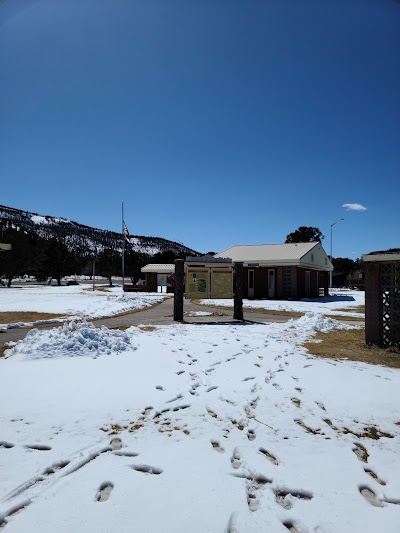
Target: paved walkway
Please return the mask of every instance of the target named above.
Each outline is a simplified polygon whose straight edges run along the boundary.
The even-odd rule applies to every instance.
[[[119,316],[90,320],[95,326],[100,327],[103,325],[111,329],[116,329],[120,328],[124,329],[133,325],[164,325],[173,324],[173,298],[168,298],[158,305],[156,305],[149,309],[130,313]],[[194,324],[238,323],[239,321],[233,319],[233,310],[221,307],[217,308],[195,304],[188,300],[184,300],[184,322]],[[290,317],[284,316],[251,312],[244,310],[244,318],[246,322],[253,323],[286,322]],[[0,347],[4,346],[6,342],[12,341],[15,342],[24,338],[31,328],[16,328],[0,332]],[[39,329],[45,328],[59,327],[61,323],[56,323],[43,326]],[[203,313],[212,313],[206,316],[195,315],[200,312]]]

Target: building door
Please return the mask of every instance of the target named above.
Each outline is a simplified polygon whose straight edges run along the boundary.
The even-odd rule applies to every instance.
[[[249,270],[248,273],[248,298],[254,298],[254,270]]]
[[[275,270],[273,269],[269,269],[268,272],[268,298],[274,298],[275,296]]]
[[[164,274],[157,274],[157,292],[162,293],[166,293],[167,291],[167,281],[168,275]]]

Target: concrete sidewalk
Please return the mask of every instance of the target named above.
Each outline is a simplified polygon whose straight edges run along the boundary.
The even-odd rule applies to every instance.
[[[118,316],[87,320],[92,323],[97,327],[105,326],[111,329],[125,329],[131,326],[144,325],[151,325],[153,326],[174,324],[173,315],[173,309],[174,301],[172,297],[165,300],[160,304],[156,305],[149,309],[125,314]],[[233,319],[233,310],[221,307],[218,308],[195,304],[188,300],[184,300],[184,323],[197,324],[240,323],[242,322]],[[264,313],[248,312],[244,311],[244,316],[245,322],[252,323],[287,322],[290,317]],[[16,342],[24,338],[29,331],[34,328],[16,328],[7,330],[0,332],[0,347],[4,346],[6,342]],[[59,327],[62,323],[56,323],[43,326],[41,326],[37,329],[43,329]],[[198,313],[210,313],[207,315],[195,315]]]

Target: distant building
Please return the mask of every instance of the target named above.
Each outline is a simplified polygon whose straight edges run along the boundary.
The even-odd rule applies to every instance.
[[[212,256],[208,256],[193,258],[187,258],[185,265],[186,280],[185,293],[186,298],[231,298],[233,294],[233,264],[237,262],[243,263],[242,279],[243,293],[244,298],[294,299],[307,298],[315,298],[321,295],[328,294],[329,280],[329,273],[333,268],[332,264],[319,242],[311,243],[297,243],[270,245],[249,245],[235,246]]]
[[[322,246],[318,241],[309,243],[294,243],[263,245],[247,245],[235,246],[216,254],[215,258],[229,257],[234,262],[243,262],[243,288],[244,298],[294,299],[309,298],[315,298],[319,296],[328,294],[329,280],[329,272],[333,270],[333,266]]]
[[[271,245],[251,245],[235,246],[217,254],[197,257],[187,257],[185,264],[185,297],[192,299],[216,299],[233,297],[233,275],[234,263],[243,263],[242,278],[243,294],[244,298],[292,299],[315,298],[328,294],[329,272],[334,269],[327,255],[319,242],[310,243],[294,243]],[[173,284],[174,264],[149,264],[141,269],[142,277],[139,283],[148,292],[173,292]]]
[[[175,269],[175,264],[149,264],[141,268],[142,277],[138,284],[144,285],[144,289],[148,292],[158,292],[173,293],[173,281]]]

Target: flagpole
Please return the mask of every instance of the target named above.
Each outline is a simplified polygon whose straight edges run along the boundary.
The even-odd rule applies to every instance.
[[[124,261],[125,243],[125,239],[124,220],[124,201],[122,201],[122,237],[123,241],[122,254],[122,289],[124,292]]]

